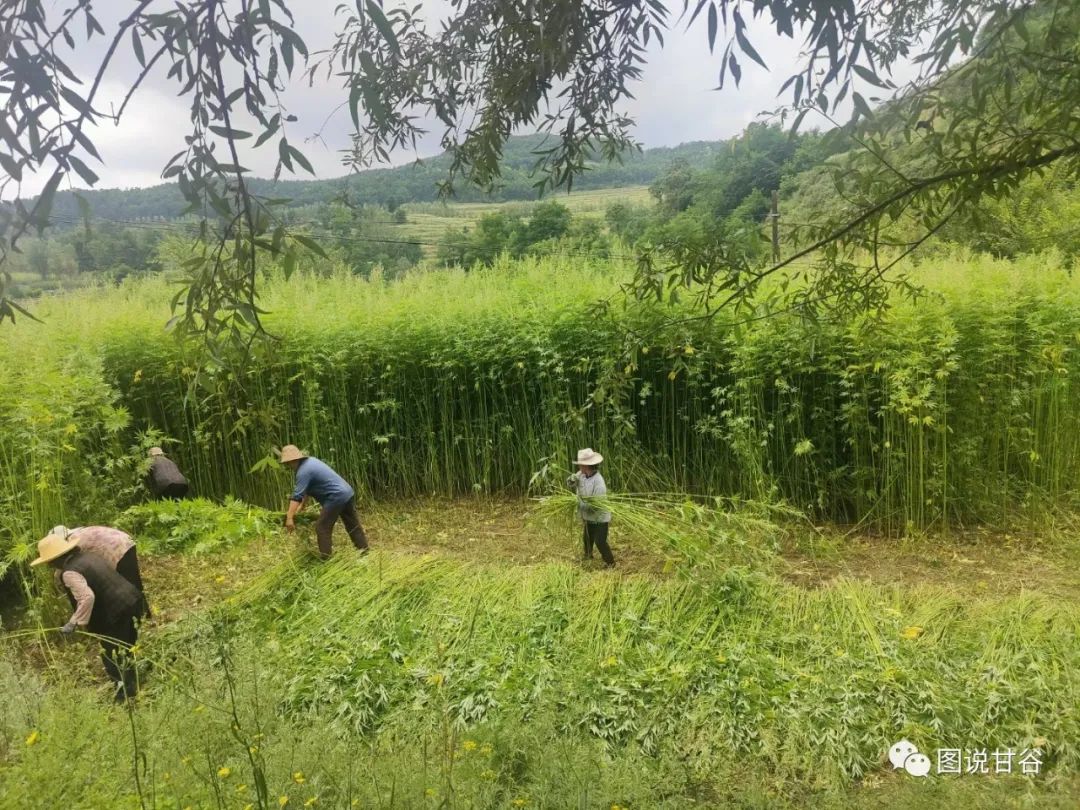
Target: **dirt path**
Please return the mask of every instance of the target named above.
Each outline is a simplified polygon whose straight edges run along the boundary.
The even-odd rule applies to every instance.
[[[815,544],[803,542],[798,547],[785,549],[780,573],[789,581],[807,587],[822,587],[838,578],[863,579],[877,584],[932,585],[975,595],[1014,595],[1028,590],[1070,599],[1080,598],[1080,549],[1075,541],[979,531],[969,531],[948,536],[905,539],[865,536],[844,537],[839,531]]]

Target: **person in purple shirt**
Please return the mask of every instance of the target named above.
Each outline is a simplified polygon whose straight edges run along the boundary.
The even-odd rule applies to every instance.
[[[332,532],[335,522],[340,518],[354,546],[361,551],[368,550],[368,544],[355,507],[355,494],[353,488],[327,464],[302,452],[295,445],[287,445],[281,449],[280,461],[295,472],[295,487],[289,504],[285,522],[286,530],[292,532],[295,528],[295,515],[303,506],[309,497],[317,501],[322,507],[316,523],[316,533],[320,557],[326,559],[332,554]]]

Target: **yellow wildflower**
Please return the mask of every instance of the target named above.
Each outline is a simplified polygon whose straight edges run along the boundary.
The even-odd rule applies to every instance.
[[[224,779],[228,778],[231,774],[231,770],[228,766],[223,766],[218,769],[217,774],[220,778]]]
[[[472,740],[465,740],[463,743],[463,749],[466,751],[471,751],[476,750],[478,746],[476,742]]]
[[[298,771],[293,773],[292,777],[294,782],[297,784],[303,784],[306,780],[305,776],[302,771]]]
[[[38,741],[40,736],[38,731],[34,729],[26,739],[25,743],[27,746],[31,746],[35,745]]]
[[[924,628],[920,626],[913,626],[909,626],[903,629],[900,634],[904,639],[914,640],[923,634]]]
[[[226,578],[224,575],[220,575],[215,578],[215,582],[219,584],[222,584],[226,582]]]
[[[237,785],[236,789],[235,789],[237,793],[242,793],[247,790],[248,785],[244,784],[239,784],[241,785]]]
[[[426,788],[425,791],[425,796],[430,798],[435,796],[436,792],[433,788]]]
[[[524,798],[516,798],[510,803],[515,807],[519,807],[517,808],[524,807],[528,802],[528,800]]]
[[[609,668],[617,666],[618,662],[617,658],[613,655],[609,655],[601,664],[601,668]]]
[[[254,755],[258,753],[260,747],[253,745],[249,747],[249,752]]]
[[[433,685],[437,687],[441,687],[444,682],[444,676],[441,672],[437,672],[428,676],[427,681],[428,684]]]
[[[313,796],[305,801],[304,806],[307,807],[311,807],[316,804],[318,800],[317,796]]]
[[[480,749],[481,754],[486,756],[490,756],[493,752],[493,747],[489,744],[484,744]]]
[[[481,778],[485,779],[492,780],[496,778],[496,772],[490,769],[487,769],[480,773]]]
[[[279,807],[285,807],[289,802],[289,797],[285,795],[280,796],[278,801]]]
[[[253,810],[254,806],[253,804],[249,803],[244,806],[243,810]]]

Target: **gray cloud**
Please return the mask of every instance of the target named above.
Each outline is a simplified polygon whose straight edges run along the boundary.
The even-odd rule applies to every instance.
[[[780,39],[759,19],[751,24],[751,35],[772,71],[766,71],[744,59],[742,86],[737,89],[732,83],[721,91],[711,90],[717,83],[720,53],[710,55],[701,21],[688,33],[681,25],[666,33],[664,48],[653,42],[642,82],[634,87],[636,98],[627,103],[627,111],[637,122],[636,136],[647,147],[726,138],[742,130],[763,111],[778,106],[777,90],[796,66],[798,53],[791,41]],[[145,186],[160,183],[160,173],[168,158],[181,149],[189,120],[188,100],[176,97],[177,85],[157,74],[137,93],[119,125],[101,124],[93,134],[105,164],[94,168],[102,178],[96,188]],[[300,120],[291,126],[289,139],[298,145],[321,128],[323,138],[302,144],[319,177],[336,177],[345,173],[338,151],[348,146],[351,122],[346,111],[333,112],[346,97],[337,85],[321,81],[312,86],[298,76],[284,95],[285,104]],[[297,29],[313,52],[329,46],[338,24],[333,12],[341,0],[307,0],[297,18]],[[127,84],[138,68],[132,54],[122,56],[101,90],[105,109],[122,102]],[[255,154],[245,154],[242,161],[259,176],[271,174],[276,156],[272,143]],[[73,68],[90,76],[104,47],[99,41],[96,53],[87,48],[72,55]],[[439,152],[437,133],[433,132],[420,146],[417,152],[424,157]],[[394,154],[394,163],[409,162],[415,154]],[[34,182],[24,183],[23,194],[34,192]]]

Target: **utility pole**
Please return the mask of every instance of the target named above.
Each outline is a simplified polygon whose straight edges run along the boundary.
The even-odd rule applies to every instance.
[[[770,212],[771,226],[772,260],[774,264],[780,261],[779,213],[778,206],[778,191],[773,191],[771,195],[771,214]]]

